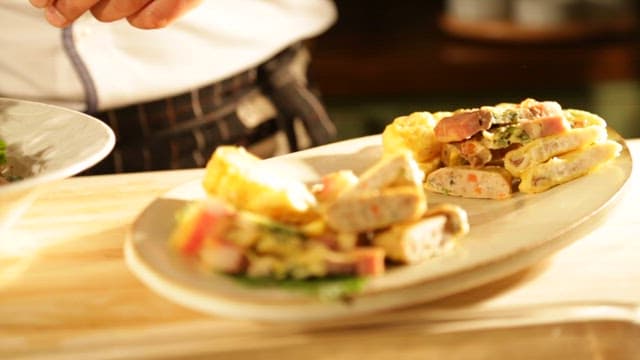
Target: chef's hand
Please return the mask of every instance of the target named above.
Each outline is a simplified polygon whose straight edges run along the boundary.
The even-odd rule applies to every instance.
[[[90,11],[96,19],[105,22],[110,22],[126,18],[132,26],[143,29],[153,29],[165,27],[178,18],[201,3],[203,0],[29,0],[34,7],[44,9],[46,19],[51,25],[62,28],[71,24],[86,11]]]

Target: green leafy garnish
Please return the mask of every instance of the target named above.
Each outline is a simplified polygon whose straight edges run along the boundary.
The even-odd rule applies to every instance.
[[[22,177],[11,173],[11,167],[8,163],[7,146],[6,142],[0,138],[0,180],[5,180],[11,182],[19,180],[22,180]]]
[[[521,126],[506,125],[504,126],[497,127],[489,131],[483,131],[482,144],[491,149],[500,149],[508,147],[512,144],[519,143],[523,144],[529,141],[531,139]]]
[[[7,147],[6,143],[1,139],[0,140],[0,165],[3,165],[7,163],[7,157],[6,153]]]
[[[362,291],[366,282],[366,278],[351,276],[336,276],[324,278],[296,279],[279,279],[262,277],[258,278],[241,275],[229,275],[234,279],[243,285],[258,288],[278,288],[287,290],[303,292],[323,300],[348,300],[354,295]]]
[[[492,125],[500,125],[513,124],[517,123],[519,116],[518,111],[510,108],[490,107],[492,118]]]

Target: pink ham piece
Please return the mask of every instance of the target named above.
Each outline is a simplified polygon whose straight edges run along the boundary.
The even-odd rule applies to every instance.
[[[543,101],[541,102],[534,99],[529,98],[524,100],[518,105],[519,109],[519,118],[533,120],[531,119],[542,118],[552,116],[562,116],[563,114],[562,108],[558,102],[552,101]]]
[[[532,139],[563,133],[570,129],[570,124],[565,118],[564,114],[561,107],[557,102],[549,101],[539,102],[533,99],[526,99],[519,104],[519,123],[528,136]]]
[[[217,241],[213,240],[206,244],[199,253],[202,263],[212,270],[230,274],[238,274],[244,271],[248,263],[242,248],[232,243],[225,241]]]
[[[434,132],[437,140],[444,143],[461,141],[469,138],[481,131],[489,129],[492,123],[492,116],[491,112],[485,109],[475,109],[471,110],[459,111],[448,117],[441,119],[434,128]]]
[[[376,247],[357,247],[347,253],[335,253],[327,259],[326,264],[328,273],[332,275],[345,275],[368,276],[378,276],[383,274],[385,270],[385,253],[383,249]]]
[[[521,127],[531,139],[535,139],[563,133],[570,129],[570,125],[562,115],[553,115],[531,120],[525,120],[520,122]]]

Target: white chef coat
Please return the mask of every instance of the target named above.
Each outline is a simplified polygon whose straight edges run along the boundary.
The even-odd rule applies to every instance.
[[[161,98],[177,94],[227,78],[259,64],[294,42],[316,36],[326,30],[336,19],[335,5],[329,0],[206,0],[198,7],[166,28],[153,30],[143,30],[132,27],[124,20],[111,23],[103,23],[96,20],[88,13],[80,17],[71,27],[64,30],[53,27],[46,22],[42,11],[34,8],[25,0],[1,0],[0,5],[0,47],[0,96],[41,101],[80,110],[102,110]]]

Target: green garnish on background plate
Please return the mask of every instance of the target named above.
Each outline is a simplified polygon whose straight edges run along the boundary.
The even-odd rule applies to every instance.
[[[3,165],[7,163],[7,157],[6,153],[7,147],[6,143],[1,139],[0,140],[0,165]]]

